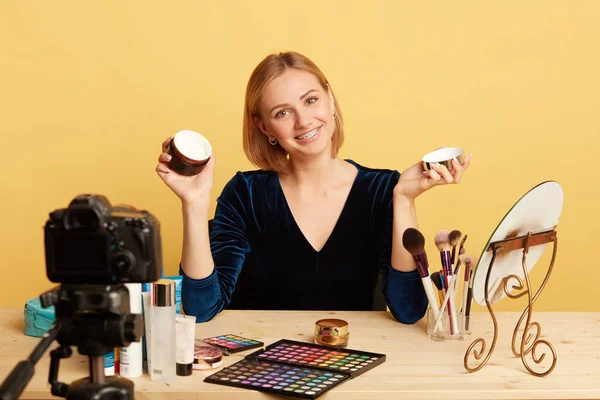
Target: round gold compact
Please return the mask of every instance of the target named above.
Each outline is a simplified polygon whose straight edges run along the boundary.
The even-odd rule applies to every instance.
[[[453,147],[451,148],[441,148],[431,152],[423,156],[422,160],[423,166],[425,170],[432,170],[432,164],[438,163],[445,166],[449,170],[453,169],[451,162],[454,158],[462,165],[465,161],[465,157],[463,153],[463,148]]]
[[[194,354],[194,358],[193,369],[201,370],[218,368],[223,365],[222,358],[223,354],[221,350],[215,347],[209,346],[203,346],[195,345]]]
[[[314,339],[315,343],[322,345],[334,347],[344,347],[348,346],[349,336],[348,322],[340,319],[323,319],[315,322],[315,330]]]

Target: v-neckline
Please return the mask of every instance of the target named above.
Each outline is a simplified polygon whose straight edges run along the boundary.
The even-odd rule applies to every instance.
[[[352,196],[356,186],[361,169],[351,160],[344,159],[345,161],[354,166],[357,170],[357,171],[340,213],[329,235],[320,250],[316,250],[307,238],[297,222],[291,209],[280,181],[279,176],[275,173],[275,178],[286,209],[296,229],[305,242],[312,251],[318,254],[323,252],[338,228],[339,223],[347,209],[350,197]]]

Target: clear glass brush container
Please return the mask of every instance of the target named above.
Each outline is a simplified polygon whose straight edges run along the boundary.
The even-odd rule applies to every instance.
[[[431,307],[429,305],[426,313],[427,329],[427,335],[430,339],[439,341],[448,340],[464,340],[467,334],[468,334],[465,328],[465,320],[463,312],[456,312],[452,315],[449,313],[447,308],[443,311],[440,318],[436,319],[436,313],[432,311]]]

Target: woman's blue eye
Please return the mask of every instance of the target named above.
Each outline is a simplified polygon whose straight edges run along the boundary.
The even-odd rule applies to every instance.
[[[277,113],[276,112],[275,118],[279,118],[285,116],[290,111],[286,110],[282,110]]]
[[[311,104],[315,103],[318,99],[315,97],[310,97],[312,98],[307,99],[307,103]]]

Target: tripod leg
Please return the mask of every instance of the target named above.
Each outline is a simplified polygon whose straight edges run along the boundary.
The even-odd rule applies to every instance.
[[[104,365],[104,356],[89,356],[89,360],[90,374],[91,382],[101,384],[105,382]]]
[[[45,333],[42,339],[34,349],[27,360],[20,362],[11,372],[0,387],[0,399],[4,400],[11,399],[17,399],[25,388],[33,376],[36,364],[58,335],[59,327],[56,324]]]
[[[51,385],[51,392],[54,396],[65,397],[69,388],[69,385],[58,381],[58,373],[59,369],[60,359],[65,358],[69,358],[72,354],[72,349],[68,346],[62,346],[52,351],[51,352],[51,361],[48,381]]]

